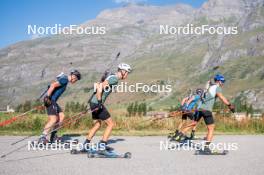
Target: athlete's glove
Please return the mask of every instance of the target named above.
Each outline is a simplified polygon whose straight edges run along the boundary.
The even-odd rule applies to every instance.
[[[231,104],[229,104],[228,107],[231,112],[235,113],[235,106]]]
[[[49,96],[45,96],[43,100],[44,104],[44,106],[48,107],[52,104],[51,99]]]

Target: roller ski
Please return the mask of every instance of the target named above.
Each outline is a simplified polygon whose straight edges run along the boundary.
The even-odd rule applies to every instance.
[[[87,154],[87,157],[90,158],[127,158],[127,159],[131,158],[131,153],[129,152],[127,152],[123,154],[118,154],[112,149],[111,151],[103,150],[99,150],[91,149],[87,150],[83,149],[82,150],[72,149],[70,153],[74,155],[81,154]]]
[[[181,132],[177,132],[179,133],[175,133],[175,135],[168,140],[171,142],[177,142],[181,143],[186,141],[187,139],[188,141],[188,137]]]
[[[132,156],[133,155],[129,152],[127,152],[123,154],[117,154],[116,152],[112,151],[103,150],[100,150],[96,151],[88,151],[88,155],[87,153],[88,158],[121,158],[130,159]]]
[[[34,144],[32,143],[36,144],[40,144],[45,145],[48,143],[49,143],[49,141],[46,137],[45,135],[41,135],[37,142],[34,141],[30,143]]]
[[[90,148],[90,147],[88,144],[87,147],[83,147],[82,149],[75,148],[71,149],[70,154],[74,154],[72,155],[79,154],[87,154]],[[76,144],[80,143],[79,142],[79,140],[77,140]]]
[[[51,139],[49,143],[65,144],[75,144],[75,145],[79,143],[79,140],[77,139],[73,139],[73,140],[70,138],[64,138],[63,136],[61,137],[55,137],[52,141]]]
[[[223,151],[217,150],[211,150],[210,148],[206,147],[202,149],[200,149],[195,151],[195,155],[227,155],[229,151],[227,150],[221,150]]]
[[[101,148],[99,147],[101,146],[97,147],[93,145],[87,144],[87,146],[84,146],[85,144],[84,142],[83,146],[83,148],[82,149],[78,149],[76,148],[71,150],[70,153],[73,154],[83,154],[94,153]],[[104,150],[109,151],[114,151],[114,148],[113,148],[109,146],[105,145],[104,148]],[[79,142],[78,139],[76,144],[80,143]]]
[[[71,144],[76,144],[78,143],[78,139],[70,140],[72,139],[65,139],[62,137],[57,137],[52,140],[52,141],[47,139],[45,136],[41,136],[37,141],[33,141],[29,144],[31,144],[31,147],[46,148],[46,149],[57,148],[69,148]]]
[[[81,154],[88,154],[88,152],[89,150],[82,149],[80,150],[76,149],[72,149],[70,152],[70,154],[74,155]]]

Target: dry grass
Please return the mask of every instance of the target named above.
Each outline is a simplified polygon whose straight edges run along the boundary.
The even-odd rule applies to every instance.
[[[139,136],[148,135],[164,135],[175,130],[181,121],[180,117],[176,118],[172,118],[159,120],[153,122],[149,121],[147,117],[124,117],[120,116],[118,117],[114,117],[114,121],[117,122],[112,134],[119,135],[141,135]],[[247,134],[264,134],[264,119],[246,119],[241,121],[237,121],[231,117],[219,115],[215,117],[216,129],[216,133],[224,133]],[[9,135],[26,134],[32,133],[39,134],[47,119],[46,115],[37,114],[33,114],[28,116],[26,120],[17,121],[10,125],[0,128],[0,134],[5,135]],[[88,129],[92,127],[92,121],[91,117],[87,115],[82,118],[81,120],[72,122],[64,128],[61,132],[65,133],[68,132],[86,134]],[[206,127],[202,119],[198,126],[197,130],[200,134],[206,132]],[[1,116],[1,120],[4,120],[4,118],[10,118],[6,116]],[[105,125],[102,126],[105,128]]]

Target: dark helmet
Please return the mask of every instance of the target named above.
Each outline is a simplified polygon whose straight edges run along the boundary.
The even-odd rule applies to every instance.
[[[200,88],[199,88],[197,89],[196,90],[196,94],[200,96],[202,96],[202,95],[204,92],[204,90]]]
[[[81,73],[77,70],[73,70],[69,73],[72,75],[75,75],[79,81],[81,78]]]
[[[220,82],[225,83],[225,77],[223,75],[219,74],[217,74],[216,76],[215,74],[214,81],[222,81]]]

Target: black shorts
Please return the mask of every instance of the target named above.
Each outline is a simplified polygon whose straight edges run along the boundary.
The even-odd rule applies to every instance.
[[[204,111],[198,111],[196,117],[195,116],[195,121],[196,121],[198,122],[203,116],[206,125],[214,124],[214,119],[211,111],[206,111],[206,110]]]
[[[188,113],[182,115],[182,120],[187,120],[188,117],[190,120],[194,120],[194,116],[192,112]]]
[[[92,112],[93,110],[92,114],[92,118],[95,120],[106,120],[111,117],[110,113],[108,111],[104,105],[103,104],[103,108],[99,110],[95,110],[98,106],[97,104],[91,103],[90,104],[90,108]],[[96,111],[93,111],[94,110]]]
[[[56,115],[56,116],[61,112],[62,112],[61,108],[60,107],[56,102],[52,101],[50,106],[46,108],[47,110],[47,114],[50,115]]]

